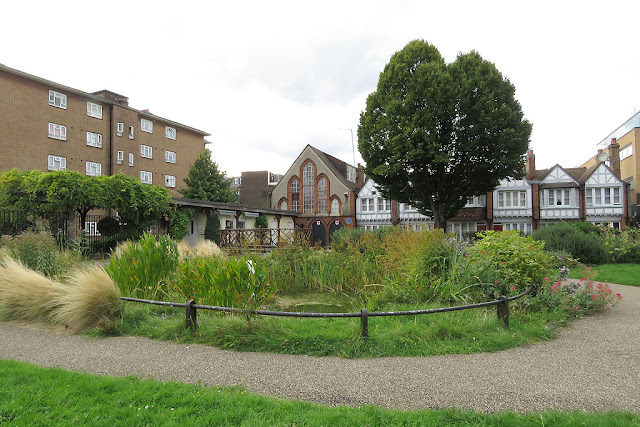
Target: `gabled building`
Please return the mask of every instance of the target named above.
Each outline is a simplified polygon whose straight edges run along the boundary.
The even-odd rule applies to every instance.
[[[273,189],[271,196],[271,208],[280,210],[297,212],[301,215],[296,219],[296,226],[302,228],[312,228],[313,241],[324,246],[330,242],[330,237],[333,232],[343,227],[355,228],[356,214],[356,200],[359,189],[363,186],[364,176],[361,169],[340,160],[308,144]]]
[[[107,90],[88,93],[0,65],[0,164],[0,171],[16,168],[27,170],[71,170],[92,176],[122,173],[138,179],[142,182],[167,188],[173,196],[177,196],[190,167],[200,153],[204,150],[208,133],[152,114],[147,110],[138,110],[129,106],[127,97]]]

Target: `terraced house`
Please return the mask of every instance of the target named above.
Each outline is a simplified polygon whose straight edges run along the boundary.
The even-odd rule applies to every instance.
[[[204,150],[208,133],[152,114],[147,110],[137,110],[129,106],[127,97],[107,90],[88,93],[0,65],[0,164],[0,172],[12,168],[46,170],[74,170],[92,176],[122,173],[137,178],[142,182],[167,188],[173,196],[178,196],[177,190],[184,185],[183,180],[198,154]]]

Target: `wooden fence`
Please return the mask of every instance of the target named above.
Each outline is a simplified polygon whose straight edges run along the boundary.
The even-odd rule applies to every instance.
[[[311,245],[312,239],[312,233],[310,228],[295,228],[291,229],[225,229],[219,231],[219,245],[224,248],[235,249],[251,248],[261,250],[268,250],[276,247],[296,244],[303,245]]]

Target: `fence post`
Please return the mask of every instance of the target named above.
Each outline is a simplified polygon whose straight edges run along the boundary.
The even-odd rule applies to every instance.
[[[195,307],[192,306],[196,303],[192,300],[188,300],[186,304],[186,328],[189,329],[195,330],[197,327],[197,312]]]
[[[499,320],[503,320],[505,324],[506,327],[509,328],[509,313],[508,298],[503,295],[498,298],[501,302],[497,304],[497,316]]]
[[[364,338],[368,337],[368,312],[366,308],[362,308],[364,309],[361,309],[361,317],[362,335]]]

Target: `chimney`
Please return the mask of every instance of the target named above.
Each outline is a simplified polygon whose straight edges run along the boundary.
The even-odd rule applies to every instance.
[[[535,167],[535,156],[532,149],[527,152],[525,167],[526,179],[530,179],[534,178],[536,172]]]
[[[620,146],[617,142],[616,138],[612,138],[610,144],[608,148],[608,152],[610,163],[610,167],[615,176],[619,179],[621,179],[620,160],[619,154]]]

